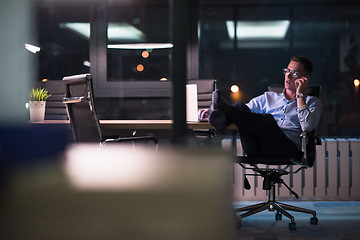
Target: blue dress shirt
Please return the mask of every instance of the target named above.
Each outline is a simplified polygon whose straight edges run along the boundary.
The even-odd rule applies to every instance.
[[[287,137],[291,139],[300,149],[301,144],[301,140],[300,135],[302,131],[310,131],[314,130],[317,126],[320,120],[322,109],[322,105],[320,99],[316,97],[311,96],[307,96],[305,100],[307,104],[300,108],[297,108],[297,100],[287,100],[284,95],[284,93],[266,92],[260,96],[253,98],[249,103],[245,104],[250,108],[251,112],[258,113],[263,113],[272,114],[276,121],[278,125],[283,131]]]

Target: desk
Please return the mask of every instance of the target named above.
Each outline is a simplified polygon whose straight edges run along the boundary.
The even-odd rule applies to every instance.
[[[105,129],[134,129],[141,130],[139,129],[157,130],[159,129],[170,130],[172,129],[173,121],[171,120],[100,120],[101,127]],[[187,128],[190,129],[208,129],[212,128],[209,124],[208,122],[187,122]]]
[[[142,129],[153,130],[171,130],[173,122],[172,120],[100,120],[101,127],[104,129],[133,129],[138,130]],[[212,129],[208,122],[187,122],[187,129]],[[68,120],[46,120],[38,122],[34,122],[34,124],[68,124],[71,122]],[[236,126],[232,124],[226,129],[236,129]]]

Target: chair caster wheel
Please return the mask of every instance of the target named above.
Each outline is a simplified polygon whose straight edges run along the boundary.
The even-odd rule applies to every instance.
[[[318,218],[316,217],[311,217],[310,220],[310,224],[316,225],[318,222]]]
[[[294,222],[290,222],[289,225],[289,229],[292,230],[296,230],[296,223]]]
[[[282,220],[282,214],[278,212],[277,214],[276,212],[275,219],[276,220]]]

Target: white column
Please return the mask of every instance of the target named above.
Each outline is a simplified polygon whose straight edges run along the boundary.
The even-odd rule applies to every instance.
[[[25,43],[35,44],[32,37],[35,30],[33,26],[35,22],[32,19],[32,15],[31,6],[32,0],[2,0],[0,4],[0,32],[1,30],[0,40],[0,124],[24,122],[28,120],[28,112],[24,106],[28,100],[28,93],[30,85],[33,80],[33,76],[34,71],[37,67],[34,54],[25,49]]]

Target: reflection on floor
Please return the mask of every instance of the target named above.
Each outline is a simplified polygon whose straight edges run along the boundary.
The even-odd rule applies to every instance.
[[[338,240],[360,240],[360,201],[290,201],[285,203],[315,210],[319,221],[317,225],[310,225],[310,214],[298,213],[290,212],[295,217],[296,225],[296,230],[289,230],[289,219],[284,216],[281,221],[276,221],[274,212],[265,211],[243,219],[240,229],[236,229],[236,240],[283,240],[292,239],[297,240],[306,239],[319,240],[323,239]],[[250,205],[256,203],[251,201],[234,202],[234,207],[240,207]]]

